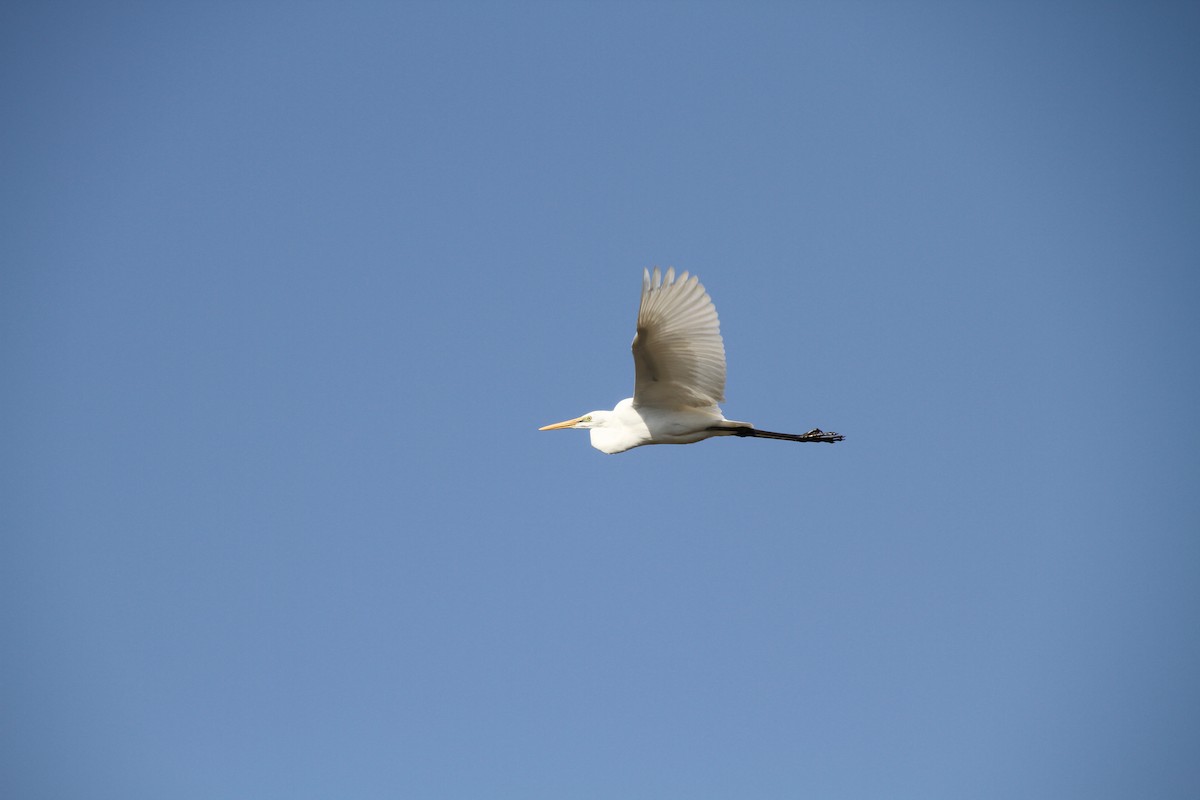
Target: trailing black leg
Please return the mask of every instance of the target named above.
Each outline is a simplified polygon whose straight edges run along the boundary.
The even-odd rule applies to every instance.
[[[793,434],[767,431],[750,427],[739,427],[732,430],[733,435],[744,437],[762,438],[802,442],[816,442],[835,443],[844,440],[844,436],[835,432],[825,432],[817,427],[804,434]],[[709,430],[730,430],[721,426],[714,426]]]

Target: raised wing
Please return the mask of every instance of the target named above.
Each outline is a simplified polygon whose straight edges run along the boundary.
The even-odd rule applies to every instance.
[[[717,312],[709,296],[696,277],[684,272],[676,281],[673,267],[668,269],[664,278],[656,267],[652,274],[645,269],[636,333],[632,345],[636,376],[634,398],[634,405],[668,408],[709,408],[723,401],[726,373],[724,349]]]

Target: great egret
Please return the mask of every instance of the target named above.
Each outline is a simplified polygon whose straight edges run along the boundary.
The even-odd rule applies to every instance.
[[[724,401],[726,371],[724,350],[716,309],[698,278],[684,271],[676,281],[674,268],[668,268],[664,278],[657,267],[652,273],[645,269],[636,332],[632,345],[635,368],[635,396],[620,401],[612,411],[598,410],[573,419],[539,428],[543,431],[568,428],[589,429],[592,447],[610,455],[648,444],[688,444],[716,436],[754,437],[804,442],[839,442],[844,436],[815,428],[804,434],[779,433],[757,429],[749,423],[726,420],[717,404]]]

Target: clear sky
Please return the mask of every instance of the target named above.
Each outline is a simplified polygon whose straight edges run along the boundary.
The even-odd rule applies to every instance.
[[[1196,798],[1200,792],[1200,10],[1192,3],[50,3],[7,4],[0,13],[0,438],[0,795],[13,798],[546,798]],[[611,406],[632,392],[631,340],[643,268],[657,264],[698,273],[720,311],[730,367],[725,414],[773,430],[837,429],[848,437],[837,446],[729,439],[603,456],[577,431],[537,433],[538,426]]]

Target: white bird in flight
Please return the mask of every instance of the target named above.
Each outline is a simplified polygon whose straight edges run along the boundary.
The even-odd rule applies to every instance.
[[[543,431],[568,428],[589,429],[592,447],[610,455],[648,444],[688,444],[716,436],[754,437],[804,442],[838,442],[845,438],[840,434],[815,428],[801,435],[759,430],[749,423],[727,420],[717,404],[723,402],[726,377],[725,355],[716,309],[698,278],[683,272],[676,281],[674,268],[669,268],[664,277],[656,267],[652,273],[645,269],[636,332],[632,345],[635,368],[634,396],[620,401],[612,411],[598,410],[573,419],[539,428]]]

